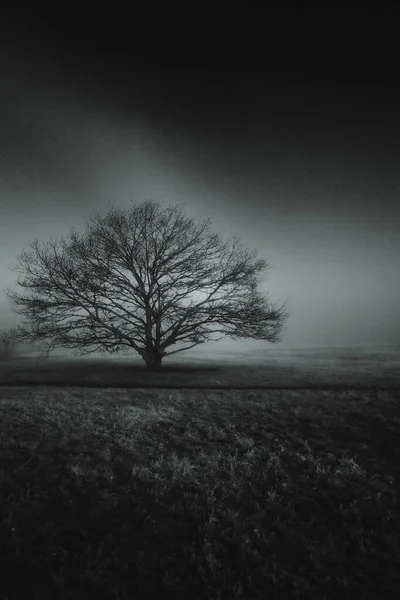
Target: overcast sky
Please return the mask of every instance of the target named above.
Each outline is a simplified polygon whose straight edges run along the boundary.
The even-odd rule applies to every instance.
[[[316,49],[243,47],[229,40],[157,40],[140,51],[140,45],[122,47],[112,56],[89,29],[79,42],[60,42],[57,36],[33,29],[31,36],[14,33],[3,42],[0,84],[0,328],[16,322],[3,288],[14,285],[17,275],[8,269],[33,237],[43,240],[69,233],[73,225],[79,228],[94,211],[106,209],[110,202],[122,207],[149,198],[174,203],[186,202],[189,215],[211,218],[214,226],[228,236],[238,235],[273,265],[262,288],[278,303],[287,300],[292,314],[286,324],[280,347],[388,345],[400,343],[400,178],[399,77],[396,58],[372,53],[325,53]]]

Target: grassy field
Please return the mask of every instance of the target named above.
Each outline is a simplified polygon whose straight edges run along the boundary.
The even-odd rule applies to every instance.
[[[181,354],[177,361],[173,357],[164,359],[162,373],[146,372],[144,361],[137,355],[114,358],[97,356],[75,357],[55,356],[39,361],[30,357],[0,363],[0,385],[36,385],[104,387],[123,388],[189,388],[193,389],[206,388],[231,389],[258,388],[295,389],[302,388],[369,389],[373,388],[391,389],[400,387],[400,350],[383,348],[370,351],[359,349],[300,350],[288,351],[274,348],[270,351],[238,353],[230,352],[218,354],[215,360],[203,354],[190,352]]]
[[[400,593],[400,389],[384,390],[168,390],[3,385],[0,389],[1,428],[0,433],[0,600],[155,599],[231,600],[300,599],[395,599]]]

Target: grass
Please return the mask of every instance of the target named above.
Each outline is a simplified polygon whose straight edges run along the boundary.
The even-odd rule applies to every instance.
[[[1,427],[0,432],[0,596],[1,600],[156,599],[230,600],[287,599],[390,599],[400,596],[400,388],[391,390],[168,390],[33,386],[4,386],[0,388]]]
[[[343,350],[339,352],[285,351],[275,350],[268,352],[248,352],[244,354],[228,353],[217,361],[210,361],[205,354],[187,358],[183,354],[179,362],[166,358],[161,373],[146,372],[143,360],[139,357],[100,358],[91,356],[74,358],[56,357],[39,361],[29,358],[0,362],[0,385],[36,385],[104,387],[134,388],[202,388],[234,389],[241,388],[304,388],[369,389],[374,388],[387,389],[400,387],[400,351],[368,352]]]

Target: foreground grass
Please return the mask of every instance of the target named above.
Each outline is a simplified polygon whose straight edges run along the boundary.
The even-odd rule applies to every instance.
[[[185,598],[214,600],[282,598],[354,599],[387,599],[397,597],[400,590],[400,391],[200,391],[33,388],[4,387],[0,389],[1,428],[0,433],[0,599],[121,599]]]

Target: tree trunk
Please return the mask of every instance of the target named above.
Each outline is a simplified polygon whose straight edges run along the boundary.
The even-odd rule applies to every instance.
[[[159,355],[157,351],[154,348],[150,350],[152,351],[148,351],[146,355],[144,356],[143,357],[146,363],[146,366],[148,370],[159,371],[162,367],[162,356]]]
[[[149,360],[148,358],[146,361],[146,366],[148,370],[157,371],[161,369],[162,367],[162,359],[157,357],[153,357],[153,358]]]

